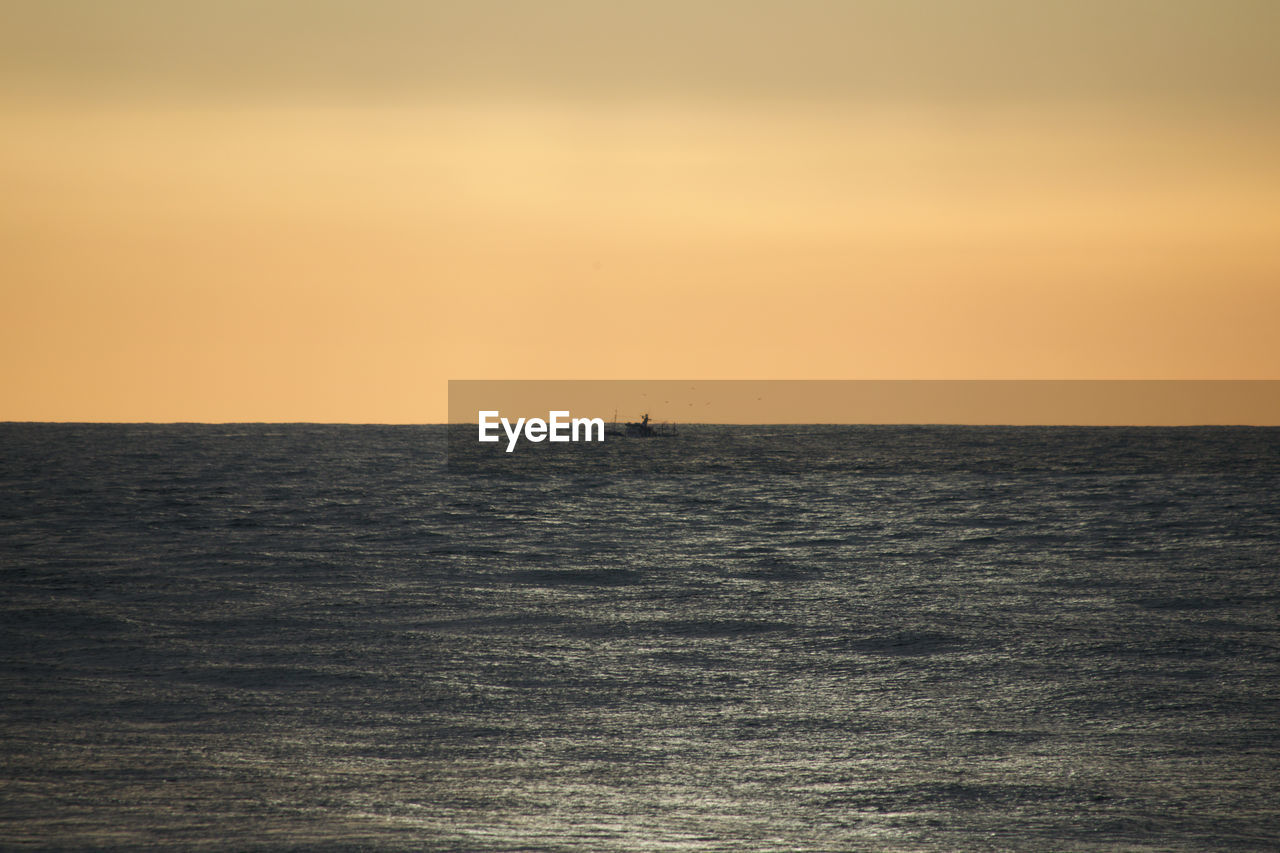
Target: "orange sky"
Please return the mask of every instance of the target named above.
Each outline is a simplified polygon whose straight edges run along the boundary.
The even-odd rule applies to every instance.
[[[7,4],[0,17],[0,420],[174,420],[445,421],[448,378],[1280,378],[1280,60],[1277,4],[1258,2],[904,2],[594,3],[228,3],[200,11],[150,0],[114,5],[70,1]]]

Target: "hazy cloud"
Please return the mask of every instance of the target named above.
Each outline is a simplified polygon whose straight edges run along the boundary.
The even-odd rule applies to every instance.
[[[1280,89],[1280,4],[1261,0],[1084,0],[1034,3],[1017,0],[791,0],[718,0],[611,3],[578,0],[441,2],[285,0],[174,3],[167,0],[42,0],[6,3],[0,11],[0,75],[6,88],[32,88],[95,96],[282,96],[345,99],[448,97],[478,94],[524,97],[1041,99],[1060,98],[1253,103],[1274,98]]]

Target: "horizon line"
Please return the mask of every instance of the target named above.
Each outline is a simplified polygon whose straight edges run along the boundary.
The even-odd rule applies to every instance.
[[[902,427],[1053,428],[1241,428],[1272,429],[1280,428],[1280,424],[1239,422],[1225,423],[1192,422],[1184,423],[1094,422],[1038,422],[916,421],[893,422],[861,421],[840,422],[830,421],[760,421],[742,422],[655,420],[654,423],[693,427],[784,426],[879,427],[893,428]],[[0,426],[342,426],[365,427],[478,427],[478,422],[340,421],[223,421],[168,420],[143,421],[52,420],[0,420]]]

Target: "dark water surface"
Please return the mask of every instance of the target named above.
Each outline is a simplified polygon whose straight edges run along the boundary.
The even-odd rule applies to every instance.
[[[1280,836],[1280,430],[891,427],[687,427],[679,438],[519,448],[509,455],[460,429],[446,467],[444,427],[6,425],[0,436],[0,847],[65,849],[778,850],[1277,850]]]

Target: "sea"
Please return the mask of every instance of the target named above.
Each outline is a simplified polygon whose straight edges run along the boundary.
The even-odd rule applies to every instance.
[[[674,437],[557,444],[478,444],[474,426],[0,424],[0,850],[843,851],[1272,851],[1280,849],[1280,429],[895,426],[686,426]]]

